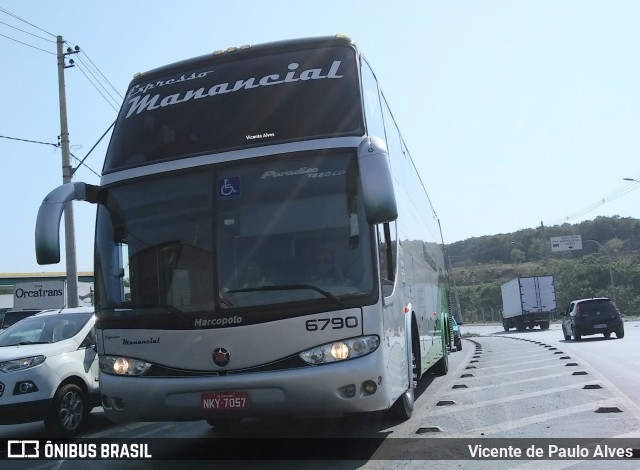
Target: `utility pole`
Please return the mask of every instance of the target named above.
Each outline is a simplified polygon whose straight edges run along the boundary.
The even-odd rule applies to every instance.
[[[456,301],[456,305],[458,313],[458,317],[457,320],[460,324],[461,323],[463,322],[462,313],[459,299],[458,290],[456,283],[455,277],[453,271],[453,265],[451,259],[451,258],[448,254],[447,257],[449,262],[451,278],[453,283],[455,299]]]
[[[65,82],[64,78],[65,60],[66,55],[77,53],[79,50],[76,46],[76,51],[69,51],[67,54],[63,53],[63,40],[62,36],[57,36],[57,55],[60,109],[60,123],[61,127],[60,142],[62,154],[62,165],[63,183],[71,183],[72,171],[70,156],[69,136],[67,118],[66,101]],[[78,307],[78,282],[73,209],[72,202],[66,204],[64,212],[65,222],[65,238],[66,260],[67,288],[67,307]]]
[[[592,242],[598,245],[599,249],[603,249],[607,255],[609,261],[608,266],[610,282],[610,287],[612,296],[612,300],[617,304],[614,281],[612,265],[613,261],[610,252],[599,242],[595,240],[590,239],[588,240],[583,240],[588,242]]]

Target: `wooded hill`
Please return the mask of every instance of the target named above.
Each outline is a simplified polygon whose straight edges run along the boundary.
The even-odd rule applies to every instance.
[[[454,314],[461,314],[463,322],[488,321],[500,321],[502,304],[501,285],[511,279],[518,277],[553,275],[555,283],[558,312],[562,312],[573,299],[604,296],[615,299],[620,311],[627,317],[640,315],[640,219],[615,217],[601,217],[580,223],[520,230],[512,233],[472,238],[447,245],[446,254],[451,265],[452,305]],[[559,252],[551,252],[550,238],[566,235],[581,235],[583,249]]]

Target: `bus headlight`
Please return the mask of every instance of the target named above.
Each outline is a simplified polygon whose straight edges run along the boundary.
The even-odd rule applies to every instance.
[[[379,345],[379,340],[378,336],[373,335],[371,336],[366,336],[337,341],[317,346],[299,353],[299,357],[307,363],[313,365],[331,363],[363,356],[369,354],[377,349]]]
[[[100,356],[99,363],[100,370],[108,374],[115,375],[139,376],[145,374],[151,366],[151,364],[145,361],[125,357],[105,356]]]

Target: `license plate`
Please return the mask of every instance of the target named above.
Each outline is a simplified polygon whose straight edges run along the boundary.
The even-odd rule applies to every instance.
[[[599,329],[603,328],[607,328],[608,325],[606,324],[597,324],[593,326],[595,327],[593,328],[597,328]]]
[[[250,401],[249,398],[249,393],[244,391],[223,391],[221,392],[206,392],[201,395],[201,407],[205,410],[245,410],[249,408]]]

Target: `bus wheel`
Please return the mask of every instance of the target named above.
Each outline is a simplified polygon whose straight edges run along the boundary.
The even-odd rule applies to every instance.
[[[405,421],[411,418],[414,407],[414,382],[417,372],[415,355],[412,354],[412,377],[409,389],[404,392],[396,401],[392,406],[390,410],[390,416],[394,419]]]
[[[443,355],[433,366],[432,371],[438,375],[446,375],[448,372],[448,352],[445,347],[443,350]]]

